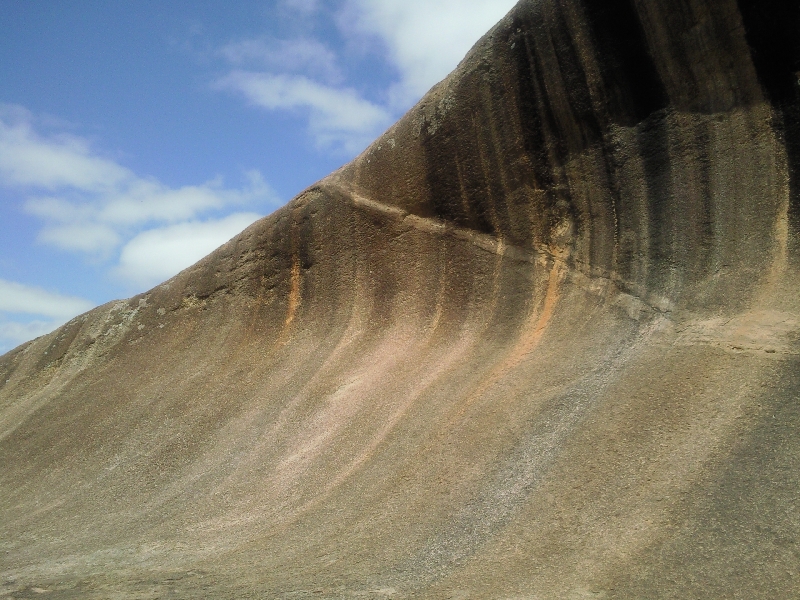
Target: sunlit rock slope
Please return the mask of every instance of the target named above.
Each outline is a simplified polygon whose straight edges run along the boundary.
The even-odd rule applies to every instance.
[[[799,4],[783,0],[524,0],[475,46],[456,71],[360,156],[177,277],[136,298],[103,306],[0,358],[0,598],[800,598],[800,184]]]

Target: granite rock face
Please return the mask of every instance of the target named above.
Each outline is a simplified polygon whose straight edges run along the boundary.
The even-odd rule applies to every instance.
[[[455,71],[359,157],[173,279],[141,296],[103,306],[0,358],[0,594],[7,597],[102,598],[382,597],[406,598],[800,598],[800,130],[800,4],[775,0],[524,0],[478,43]]]

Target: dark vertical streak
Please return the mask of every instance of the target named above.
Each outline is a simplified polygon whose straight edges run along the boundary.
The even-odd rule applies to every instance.
[[[567,138],[569,153],[581,151],[587,147],[600,141],[602,137],[602,127],[594,111],[591,94],[585,73],[582,67],[572,34],[561,10],[556,10],[553,16],[553,23],[550,29],[551,38],[555,47],[559,70],[567,100],[557,107],[567,114],[571,123],[580,132],[581,136],[579,140],[571,139],[567,136],[567,132],[560,132],[560,136]]]
[[[737,0],[742,17],[755,68],[761,83],[773,103],[780,105],[796,101],[797,89],[797,72],[800,68],[800,3],[795,0]]]
[[[701,153],[697,160],[700,182],[700,187],[698,198],[701,203],[698,227],[699,235],[699,243],[695,246],[696,267],[693,271],[695,278],[703,277],[709,273],[712,266],[713,246],[715,242],[714,237],[714,208],[713,204],[714,192],[712,186],[711,159],[709,155],[709,149],[711,145],[709,127],[705,123],[700,129],[697,135],[696,147],[700,149]]]
[[[778,126],[787,151],[790,187],[789,223],[794,245],[794,259],[800,261],[797,239],[800,235],[800,3],[796,0],[738,0],[738,5],[741,13],[752,58],[760,81],[768,97],[782,118]]]
[[[423,150],[425,154],[426,175],[432,211],[431,216],[485,233],[493,233],[492,221],[486,216],[486,187],[482,180],[480,163],[477,158],[478,153],[472,138],[460,135],[458,130],[467,115],[450,113],[443,115],[436,113],[437,124],[424,123],[421,133]],[[475,178],[481,178],[481,185],[475,185]]]
[[[476,143],[477,157],[480,167],[479,172],[481,176],[484,201],[481,206],[483,219],[491,224],[491,232],[498,236],[502,236],[503,228],[498,219],[497,199],[502,198],[502,190],[497,191],[497,174],[503,167],[498,161],[491,143],[487,143],[483,134],[491,126],[485,122],[491,118],[482,110],[480,114],[473,114],[473,131],[475,135]]]
[[[553,153],[556,160],[562,163],[567,154],[557,139],[549,147],[545,127],[552,132],[555,128],[555,121],[549,106],[546,102],[545,88],[541,73],[542,67],[532,47],[532,41],[529,35],[523,34],[515,43],[512,53],[518,76],[518,87],[519,93],[518,104],[522,128],[523,144],[527,155],[531,158],[536,182],[536,188],[544,190],[552,190],[555,184],[555,178],[552,172],[549,154]],[[513,24],[527,33],[533,29],[531,25],[521,22]]]
[[[630,0],[589,0],[583,4],[602,64],[605,87],[612,92],[608,101],[611,120],[622,125],[633,125],[654,112],[667,106],[668,96],[650,53],[640,19]]]
[[[537,45],[554,42],[561,36],[555,34],[540,14],[527,15],[519,14],[513,24],[512,44],[510,52],[512,63],[516,68],[517,104],[523,146],[534,178],[532,188],[544,192],[537,202],[532,216],[539,243],[549,243],[549,233],[558,221],[568,217],[580,231],[588,222],[581,218],[581,212],[569,194],[563,169],[570,154],[568,134],[560,129],[556,111],[568,111],[569,118],[574,119],[569,103],[562,100],[560,106],[554,105],[554,98],[549,94],[545,76],[548,70],[558,69],[564,77],[564,59],[558,54],[558,65],[549,64],[537,51]],[[599,127],[595,127],[590,139],[583,133],[583,140],[576,145],[584,148],[589,139],[593,141],[599,138]],[[584,79],[584,92],[581,101],[588,109],[591,105],[588,89]],[[568,78],[575,77],[574,68],[566,69]],[[562,43],[556,49],[557,53],[565,48]],[[577,60],[572,50],[572,60]]]
[[[668,129],[664,113],[658,115],[654,115],[644,122],[638,132],[639,150],[642,158],[647,192],[649,248],[648,257],[648,286],[651,290],[664,293],[668,275],[672,266],[671,245],[672,232],[669,211],[672,196],[671,191],[670,176],[671,168],[668,141]]]

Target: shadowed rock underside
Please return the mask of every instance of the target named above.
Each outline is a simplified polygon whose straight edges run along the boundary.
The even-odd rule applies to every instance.
[[[104,305],[0,358],[0,597],[17,598],[800,598],[800,82],[800,10],[796,2],[740,0],[524,0],[477,44],[457,69],[359,157],[173,279],[136,298]]]

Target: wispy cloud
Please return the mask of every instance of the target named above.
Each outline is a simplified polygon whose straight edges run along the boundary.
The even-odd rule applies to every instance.
[[[85,140],[64,134],[45,139],[32,129],[32,114],[19,107],[5,107],[0,113],[0,181],[7,186],[26,187],[30,186],[51,190],[68,187],[99,193],[111,191],[135,177],[130,171],[109,160],[92,155]]]
[[[234,71],[217,82],[218,87],[238,91],[252,103],[267,109],[306,110],[308,114],[309,128],[320,148],[340,147],[349,153],[358,152],[381,131],[391,123],[391,115],[386,109],[363,98],[353,89],[323,85],[304,76],[240,71]]]
[[[226,45],[220,52],[232,65],[265,68],[273,71],[303,73],[320,78],[329,83],[337,83],[341,81],[342,75],[337,62],[337,57],[327,46],[316,40],[307,38],[281,39],[260,38],[244,40]]]
[[[254,213],[234,213],[224,218],[204,221],[193,221],[145,231],[136,236],[123,247],[115,274],[126,281],[132,281],[142,286],[151,286],[175,274],[196,262],[227,241],[258,219],[261,215]]]
[[[347,34],[374,36],[384,45],[389,61],[400,71],[400,78],[389,91],[390,106],[397,110],[406,110],[434,85],[452,71],[474,43],[516,4],[515,0],[403,0],[346,0],[339,17],[339,25]]]
[[[45,224],[39,235],[39,241],[65,249],[103,255],[118,247],[122,240],[140,227],[191,220],[205,213],[245,206],[259,200],[274,198],[274,194],[257,172],[249,172],[247,185],[243,188],[231,190],[223,187],[221,180],[217,179],[202,184],[174,189],[152,180],[135,179],[118,188],[96,196],[88,197],[84,195],[77,199],[60,197],[31,197],[24,202],[25,211],[44,220]]]
[[[68,319],[93,307],[92,303],[84,299],[46,291],[40,288],[0,279],[0,311],[6,312],[31,314],[58,319]]]
[[[25,341],[50,332],[71,318],[92,308],[93,304],[87,300],[72,296],[67,296],[16,282],[0,279],[0,354]],[[25,318],[24,315],[33,316],[33,319]]]
[[[58,328],[64,322],[56,321],[29,320],[22,322],[4,319],[0,314],[0,355],[27,341],[51,332]]]
[[[123,238],[114,228],[97,222],[87,221],[70,223],[50,224],[45,225],[38,235],[37,240],[42,243],[50,245],[66,250],[104,257],[120,244]]]
[[[320,0],[279,0],[279,5],[285,9],[292,10],[304,14],[311,14],[319,10],[320,6]]]
[[[67,251],[82,253],[96,260],[113,261],[117,253],[149,230],[161,231],[167,226],[205,222],[245,223],[241,218],[225,220],[231,214],[247,214],[252,223],[255,213],[245,209],[266,206],[274,209],[280,204],[276,196],[257,171],[245,172],[245,183],[239,188],[227,188],[220,177],[201,184],[172,188],[152,178],[138,176],[130,170],[94,152],[86,140],[61,134],[44,135],[36,130],[34,116],[23,108],[5,106],[0,109],[0,185],[20,190],[27,197],[22,203],[24,211],[42,220],[38,241]],[[112,269],[117,276],[131,275],[127,282],[133,286],[171,276],[188,264],[168,258],[159,264],[155,261],[140,262],[135,270],[121,263]],[[217,231],[233,234],[238,232],[222,226]],[[205,244],[206,254],[215,248]],[[219,245],[227,240],[216,236]],[[144,274],[147,264],[151,270],[149,275]],[[190,254],[198,260],[202,255]]]
[[[271,40],[264,38],[237,41],[222,48],[220,54],[229,62],[230,73],[214,82],[216,88],[238,92],[255,106],[272,111],[306,111],[309,131],[319,149],[354,155],[369,143],[434,85],[454,69],[472,45],[514,5],[516,0],[344,0],[335,11],[338,28],[350,44],[366,46],[378,51],[398,75],[396,81],[371,99],[356,90],[357,86],[347,84],[340,68],[341,57],[320,41],[307,37],[288,40]],[[307,19],[318,19],[330,16],[317,0],[282,0],[279,5]]]

